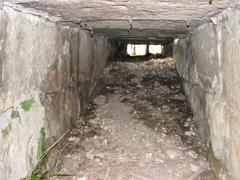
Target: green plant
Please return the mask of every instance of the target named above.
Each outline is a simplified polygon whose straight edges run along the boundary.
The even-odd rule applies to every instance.
[[[44,159],[55,146],[67,135],[70,130],[66,131],[59,139],[48,148],[45,150],[40,146],[43,146],[45,137],[45,132],[43,128],[42,128],[40,132],[41,135],[40,136],[38,144],[38,159],[36,163],[28,173],[25,179],[23,180],[36,180],[47,179],[47,177],[58,176],[68,176],[70,175],[62,172],[46,172],[43,174],[41,174],[41,169],[43,162]]]
[[[45,132],[44,128],[41,128],[40,132],[40,136],[38,142],[37,158],[38,160],[40,158],[44,151],[44,146],[45,136]]]
[[[20,114],[19,111],[12,110],[11,118],[13,119],[17,118],[20,118]]]
[[[3,129],[2,130],[2,137],[4,137],[4,138],[8,136],[11,129],[11,123],[9,123],[8,126]]]
[[[219,160],[215,157],[211,144],[210,147],[208,150],[207,158],[210,163],[212,170],[214,175],[217,180],[219,179],[219,175],[221,171],[222,167],[222,165],[220,161],[221,160]]]
[[[22,102],[21,106],[24,111],[27,112],[31,109],[32,106],[34,101],[31,99],[27,100],[26,100]]]

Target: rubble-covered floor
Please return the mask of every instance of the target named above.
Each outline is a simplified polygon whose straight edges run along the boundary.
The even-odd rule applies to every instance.
[[[89,103],[89,107],[82,115],[69,135],[60,146],[61,153],[58,157],[58,160],[54,170],[64,172],[71,176],[57,177],[54,179],[100,180],[213,180],[208,164],[204,157],[204,148],[199,141],[196,125],[183,91],[180,80],[175,68],[175,62],[171,59],[158,59],[142,62],[114,62],[105,69],[105,73],[102,84],[103,90],[98,97],[94,99],[93,103]]]

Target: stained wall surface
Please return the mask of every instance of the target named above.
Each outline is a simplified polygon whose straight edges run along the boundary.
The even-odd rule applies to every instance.
[[[176,52],[177,66],[178,71],[183,80],[184,87],[194,112],[195,117],[198,122],[202,136],[209,145],[208,157],[211,162],[215,172],[223,179],[232,179],[237,180],[240,176],[240,161],[239,157],[240,147],[240,140],[239,142],[240,133],[239,129],[240,125],[240,114],[239,110],[240,104],[240,80],[239,76],[240,72],[240,23],[239,19],[240,15],[240,10],[227,9],[213,19],[213,23],[206,24],[200,27],[185,38],[178,41]]]
[[[26,12],[17,11],[9,7],[4,7],[0,14],[0,82],[0,175],[1,179],[6,179],[13,180],[23,178],[34,164],[41,153],[43,143],[50,139],[54,141],[70,128],[73,122],[78,118],[81,108],[80,104],[83,99],[83,94],[87,96],[92,92],[97,81],[100,77],[107,60],[110,51],[108,39],[99,35],[91,36],[90,32],[81,30],[79,28],[63,25]]]

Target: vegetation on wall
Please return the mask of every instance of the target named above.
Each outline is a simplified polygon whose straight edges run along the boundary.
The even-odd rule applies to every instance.
[[[26,100],[21,103],[21,105],[22,109],[26,112],[30,111],[31,108],[34,102],[34,100],[30,99],[28,100]]]
[[[11,117],[12,119],[19,118],[20,118],[20,114],[19,111],[13,110],[12,109]]]
[[[211,165],[212,170],[214,175],[217,180],[221,180],[219,178],[219,176],[221,173],[222,169],[222,165],[219,159],[217,159],[216,155],[215,157],[211,144],[208,150],[207,158]]]
[[[8,136],[11,130],[11,123],[9,123],[6,127],[2,129],[2,137],[4,138]]]
[[[68,176],[70,175],[63,172],[51,172],[47,171],[45,172],[41,172],[43,171],[42,169],[44,165],[44,160],[46,157],[54,147],[56,147],[61,140],[69,133],[69,130],[64,133],[58,140],[49,147],[46,149],[44,149],[45,135],[45,130],[43,127],[40,132],[40,136],[38,142],[37,163],[36,161],[36,163],[31,169],[28,173],[25,179],[23,180],[34,180],[49,179],[54,176]]]

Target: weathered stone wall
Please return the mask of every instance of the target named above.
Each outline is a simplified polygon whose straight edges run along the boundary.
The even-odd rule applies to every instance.
[[[219,15],[211,19],[212,23],[206,24],[200,27],[190,35],[184,39],[179,39],[176,51],[177,65],[177,70],[182,78],[186,93],[190,100],[195,117],[199,124],[199,129],[205,140],[210,145],[209,150],[208,157],[216,174],[222,179],[231,179],[238,180],[240,176],[240,158],[239,154],[240,150],[240,140],[239,142],[240,133],[239,129],[240,125],[240,113],[239,109],[240,105],[240,33],[240,10],[228,9]]]
[[[13,180],[23,178],[41,153],[43,142],[49,139],[56,139],[71,127],[72,122],[77,119],[80,112],[80,94],[85,94],[89,95],[105,66],[107,58],[109,54],[109,44],[107,39],[101,36],[97,36],[91,37],[89,32],[80,30],[74,27],[63,26],[57,23],[49,21],[41,17],[12,9],[8,7],[4,7],[0,14],[0,102],[0,179],[6,179]],[[90,82],[87,88],[81,88],[85,81]]]
[[[79,61],[79,78],[80,82],[79,86],[81,91],[81,97],[82,101],[87,101],[93,89],[95,89],[97,81],[101,76],[103,70],[108,60],[111,56],[113,49],[108,40],[108,39],[103,36],[96,35],[92,35],[89,33],[83,32],[80,32]],[[88,50],[90,49],[91,51]]]

